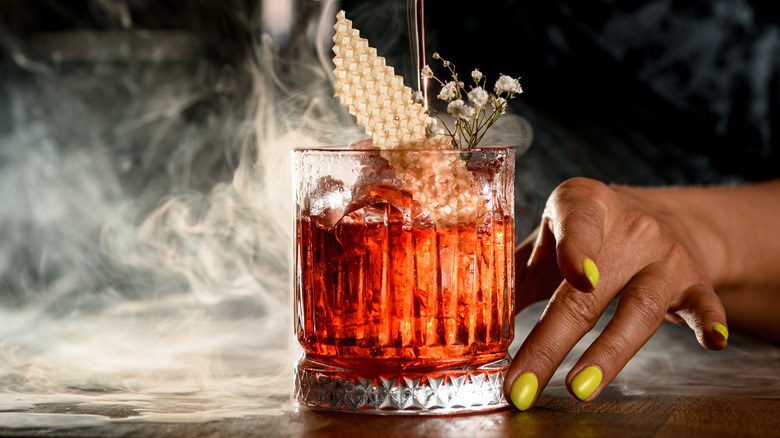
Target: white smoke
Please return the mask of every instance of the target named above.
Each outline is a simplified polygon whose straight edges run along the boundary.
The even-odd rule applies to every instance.
[[[283,37],[277,40],[260,31],[260,11],[232,22],[247,24],[229,61],[205,60],[201,40],[193,33],[143,32],[76,32],[57,36],[34,34],[29,45],[10,29],[0,30],[10,63],[5,65],[0,116],[11,122],[0,133],[0,240],[0,412],[0,427],[46,426],[57,427],[102,424],[108,419],[100,408],[125,409],[114,421],[201,421],[251,415],[274,415],[290,407],[293,364],[299,351],[293,338],[291,291],[292,208],[289,151],[293,148],[355,139],[355,132],[332,99],[327,66],[319,63],[324,49],[313,46],[330,37],[331,22],[319,19],[323,10],[333,16],[334,2],[323,2],[302,18],[311,27],[304,38]],[[123,3],[98,1],[90,6],[119,19],[123,28],[133,25],[131,8]],[[69,403],[95,415],[43,415],[35,409],[51,403]],[[156,60],[139,51],[138,40],[159,44]],[[61,41],[79,41],[89,36],[87,45],[76,49],[63,46]],[[193,53],[170,52],[165,48],[181,47],[184,39]]]

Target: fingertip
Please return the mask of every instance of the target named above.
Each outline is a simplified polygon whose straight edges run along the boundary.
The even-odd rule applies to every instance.
[[[596,392],[603,380],[603,372],[596,366],[588,366],[577,373],[572,379],[570,383],[570,388],[575,397],[581,401],[588,401]]]
[[[600,275],[598,268],[592,258],[576,255],[563,253],[558,255],[558,263],[559,269],[565,280],[576,289],[583,292],[590,292],[594,290],[599,283]]]
[[[539,385],[537,377],[533,373],[527,372],[520,375],[512,384],[510,390],[510,400],[513,405],[522,412],[530,408],[535,400],[538,391]]]
[[[693,330],[695,331],[700,344],[705,348],[709,350],[723,350],[728,344],[728,339],[729,335],[727,327],[723,324],[718,322],[707,325],[703,325]]]
[[[711,325],[713,341],[712,345],[704,347],[710,347],[710,349],[722,349],[726,347],[728,343],[729,333],[727,328],[724,324],[720,323],[715,323]]]
[[[704,348],[711,350],[722,350],[728,345],[729,332],[725,323],[726,317],[725,310],[719,298],[709,284],[696,284],[686,290],[686,297],[680,308],[675,313],[681,323],[693,329],[697,339]]]
[[[584,258],[582,262],[582,266],[583,272],[594,290],[597,286],[600,278],[599,271],[595,263],[592,259],[588,258]]]
[[[729,336],[728,329],[723,324],[719,323],[716,323],[712,325],[712,329],[717,332],[721,334],[726,341],[727,341]]]

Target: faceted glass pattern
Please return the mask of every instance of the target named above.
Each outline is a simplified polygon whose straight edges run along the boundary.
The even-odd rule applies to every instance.
[[[320,410],[341,411],[352,411],[375,414],[413,415],[426,414],[438,415],[491,410],[507,406],[502,387],[506,368],[509,364],[509,357],[474,369],[451,370],[426,373],[409,373],[401,375],[355,376],[343,378],[332,369],[320,368],[315,364],[303,363],[296,370],[295,380],[296,398],[302,405]]]

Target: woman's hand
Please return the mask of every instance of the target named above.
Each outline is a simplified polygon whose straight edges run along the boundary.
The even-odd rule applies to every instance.
[[[517,353],[506,377],[505,392],[515,406],[522,410],[528,409],[572,348],[594,326],[613,299],[618,298],[614,316],[568,374],[566,384],[573,396],[584,402],[593,401],[659,327],[664,319],[689,326],[702,346],[716,351],[727,345],[728,331],[724,306],[713,288],[713,281],[734,282],[734,269],[725,269],[732,247],[720,235],[725,225],[721,220],[706,220],[706,214],[717,215],[721,205],[707,205],[720,199],[721,191],[611,187],[590,179],[576,178],[562,183],[550,196],[540,226],[517,250],[516,293],[518,311],[534,302],[549,299],[548,307]],[[772,188],[777,196],[780,186]]]

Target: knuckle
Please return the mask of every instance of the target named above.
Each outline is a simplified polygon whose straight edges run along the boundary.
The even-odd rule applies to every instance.
[[[570,290],[563,293],[560,293],[553,297],[551,305],[555,305],[557,311],[570,327],[583,333],[594,327],[601,315],[601,310],[596,299],[594,294],[574,290]]]
[[[644,286],[633,287],[629,294],[624,297],[630,306],[629,311],[633,313],[633,318],[638,321],[641,326],[648,327],[655,327],[661,324],[667,312],[669,306],[668,301],[664,293],[657,288]]]
[[[683,265],[690,265],[692,261],[691,257],[687,249],[684,245],[677,241],[671,240],[668,246],[665,259],[669,263],[673,265],[679,266]]]
[[[529,356],[533,358],[534,363],[539,367],[538,370],[547,370],[551,372],[557,369],[562,359],[560,357],[561,353],[557,343],[551,342],[539,342],[528,347],[529,349]]]
[[[692,255],[687,246],[677,240],[669,239],[664,252],[661,256],[661,262],[667,272],[676,272],[680,281],[693,285],[700,283],[705,285],[709,283],[709,278],[705,273]]]
[[[632,210],[628,212],[627,211],[625,220],[626,234],[630,240],[641,239],[657,239],[662,233],[661,225],[655,218],[639,210]]]
[[[678,296],[673,298],[669,306],[669,312],[681,315],[685,315],[698,313],[713,312],[720,317],[721,313],[720,309],[721,307],[720,299],[714,290],[711,282],[702,274],[699,278],[681,292]]]
[[[609,363],[610,365],[617,366],[619,370],[626,362],[626,355],[629,343],[625,336],[618,334],[610,336],[603,335],[598,338],[598,355],[603,359],[599,362],[604,366]]]
[[[577,177],[566,180],[555,189],[549,198],[546,206],[544,216],[558,218],[555,222],[558,227],[565,227],[575,223],[578,227],[583,225],[587,228],[594,229],[601,229],[606,206],[614,191],[602,182],[582,177]],[[563,235],[567,230],[558,228],[557,235]]]
[[[579,198],[584,195],[592,199],[601,199],[611,195],[612,191],[607,185],[599,181],[583,177],[575,177],[564,181],[553,191],[553,197],[557,199]]]

